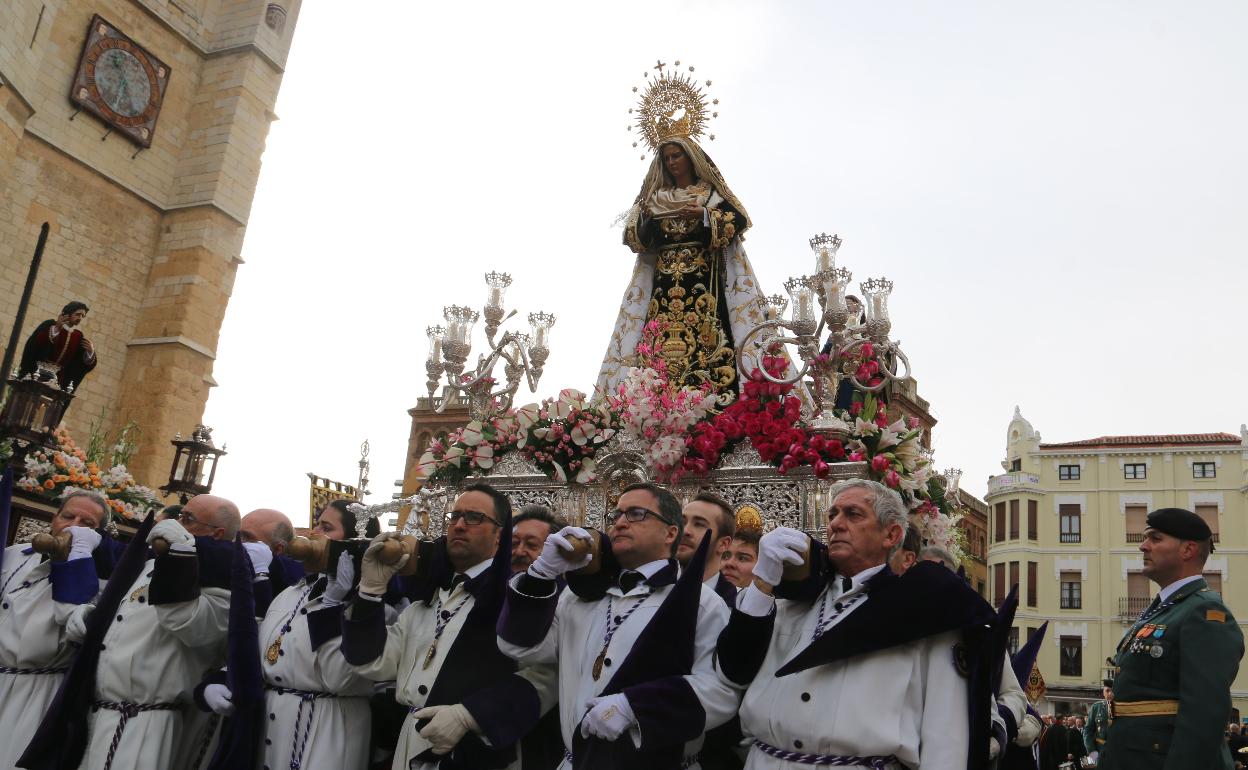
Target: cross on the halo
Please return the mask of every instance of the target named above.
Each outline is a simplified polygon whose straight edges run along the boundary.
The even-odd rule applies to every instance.
[[[660,70],[667,65],[660,60],[656,59],[656,66],[653,68],[658,71],[662,71]]]

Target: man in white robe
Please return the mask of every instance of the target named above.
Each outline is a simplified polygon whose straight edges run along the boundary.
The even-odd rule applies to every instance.
[[[560,768],[699,768],[698,756],[706,730],[724,723],[736,712],[740,692],[717,676],[711,662],[716,639],[728,620],[725,602],[701,581],[706,543],[678,583],[674,549],[683,526],[680,504],[668,491],[645,483],[626,488],[609,517],[609,538],[601,536],[597,587],[581,584],[570,574],[567,591],[557,592],[556,578],[587,565],[591,556],[571,556],[571,538],[591,539],[588,531],[572,526],[549,537],[541,555],[527,571],[513,577],[499,629],[499,648],[523,663],[558,664],[560,720],[566,758]]]
[[[344,615],[341,652],[357,673],[376,681],[396,680],[396,700],[409,709],[394,753],[393,770],[519,770],[518,740],[530,731],[553,702],[554,672],[551,666],[519,667],[496,649],[494,630],[502,604],[511,556],[511,507],[507,497],[485,484],[468,485],[452,506],[445,539],[438,540],[427,556],[422,549],[421,561],[433,562],[418,567],[416,595],[393,625],[385,625],[382,601],[391,577],[405,564],[408,557],[386,566],[378,558],[386,540],[399,536],[395,532],[378,535],[364,555],[357,598]]]
[[[146,542],[162,539],[169,545],[168,551],[149,560],[112,619],[103,640],[95,673],[95,694],[88,722],[88,743],[80,770],[166,770],[173,766],[184,739],[183,712],[205,671],[223,664],[229,602],[230,543],[239,529],[239,511],[231,501],[216,496],[200,494],[185,505],[179,520],[162,520],[152,528]],[[89,604],[72,613],[68,622],[69,634],[82,639]]]
[[[95,598],[100,584],[92,554],[102,541],[96,530],[109,522],[107,502],[96,493],[80,491],[65,496],[51,522],[51,534],[71,533],[72,545],[68,560],[59,561],[34,551],[27,542],[6,548],[0,579],[0,729],[5,735],[0,741],[0,770],[12,770],[54,696],[75,651],[64,629],[71,610]]]
[[[955,575],[937,564],[920,563],[898,578],[886,565],[891,552],[901,543],[908,524],[906,509],[897,493],[875,482],[856,479],[837,486],[828,515],[826,550],[802,532],[782,527],[763,536],[753,585],[743,590],[717,650],[720,671],[734,684],[749,684],[740,713],[743,732],[752,743],[746,770],[798,768],[816,764],[873,769],[948,770],[985,767],[988,760],[991,694],[986,669],[990,657],[988,635],[995,617],[990,607]],[[810,577],[801,581],[781,581],[784,564],[801,565],[809,552]]]

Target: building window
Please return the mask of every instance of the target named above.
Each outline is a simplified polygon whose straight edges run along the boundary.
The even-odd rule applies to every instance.
[[[1193,478],[1216,478],[1216,467],[1214,462],[1196,462],[1192,464]]]
[[[1009,536],[1011,540],[1015,540],[1019,538],[1019,500],[1009,500]]]
[[[1080,572],[1060,572],[1061,597],[1060,604],[1061,609],[1082,609],[1081,595],[1082,585],[1082,576]]]
[[[1081,543],[1081,512],[1079,504],[1062,504],[1059,508],[1060,530],[1060,542],[1064,544]]]
[[[1006,587],[1005,563],[993,564],[993,599],[994,607],[999,608],[1003,602],[1007,594]]]
[[[1219,532],[1218,508],[1217,504],[1198,504],[1194,506],[1194,511],[1208,526],[1212,534],[1212,541],[1216,543],[1220,542]]]
[[[1013,459],[1010,464],[1010,472],[1016,472],[1021,471],[1021,459]]]
[[[1080,480],[1080,466],[1076,465],[1059,465],[1059,480]]]
[[[995,522],[994,542],[1003,542],[1005,538],[1005,502],[1000,502],[995,505]]]
[[[986,587],[985,582],[981,579],[976,578],[976,589],[978,594],[982,597],[986,597]]]
[[[1143,543],[1147,514],[1147,505],[1125,505],[1125,525],[1126,531],[1125,538],[1127,543]]]
[[[1027,607],[1038,607],[1038,562],[1029,561],[1027,564],[1028,573],[1027,578],[1028,582],[1027,587]]]
[[[1146,478],[1146,464],[1141,463],[1124,464],[1124,479],[1129,480],[1142,480]]]
[[[1060,640],[1060,676],[1078,677],[1082,676],[1082,637],[1062,636]]]
[[[1222,596],[1224,604],[1226,601],[1226,597],[1223,593],[1223,587],[1222,574],[1219,572],[1207,572],[1202,575],[1210,590],[1216,592]]]
[[[1017,627],[1010,627],[1008,635],[1008,641],[1007,641],[1010,654],[1013,655],[1017,653],[1019,645],[1019,631]]]
[[[1008,563],[1009,565],[1009,574],[1008,585],[1010,590],[1019,585],[1020,579],[1020,563],[1017,561],[1012,561]]]
[[[1038,502],[1035,500],[1027,500],[1027,537],[1031,540],[1038,540]]]

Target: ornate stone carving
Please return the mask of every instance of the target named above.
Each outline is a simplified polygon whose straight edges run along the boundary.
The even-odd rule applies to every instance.
[[[280,35],[284,30],[287,17],[287,10],[282,6],[275,3],[270,3],[267,7],[265,15],[265,24],[276,33]]]

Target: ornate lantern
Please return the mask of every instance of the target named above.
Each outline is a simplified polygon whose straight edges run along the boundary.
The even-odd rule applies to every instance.
[[[9,390],[8,398],[0,412],[0,438],[10,438],[14,440],[15,457],[19,458],[32,448],[54,445],[53,433],[60,423],[73,397],[72,391],[60,389],[57,381],[55,365],[40,362],[36,372],[23,378],[13,377],[8,380]]]
[[[175,454],[171,468],[169,482],[160,489],[167,494],[177,494],[184,505],[194,495],[210,493],[214,481],[217,462],[220,456],[227,454],[224,447],[216,449],[211,440],[211,429],[203,425],[197,425],[189,440],[183,439],[178,433],[171,442],[175,447]]]

